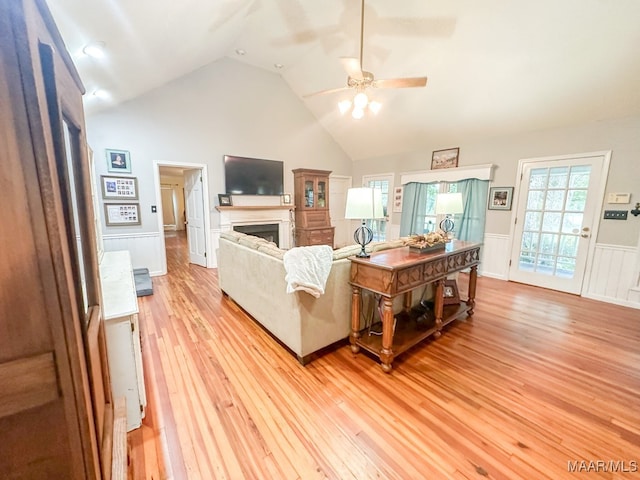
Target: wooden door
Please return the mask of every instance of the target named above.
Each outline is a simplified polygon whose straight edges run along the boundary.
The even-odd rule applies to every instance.
[[[45,3],[39,0],[0,0],[0,94],[0,130],[4,137],[0,145],[0,163],[3,167],[0,186],[4,226],[0,231],[0,383],[0,469],[3,479],[38,478],[90,479],[102,478],[105,465],[100,456],[102,434],[107,435],[108,425],[104,420],[110,400],[109,389],[105,388],[104,339],[100,318],[96,247],[81,96],[82,87]]]
[[[185,205],[187,224],[187,235],[189,250],[189,262],[195,264],[205,267],[207,266],[206,253],[206,237],[204,203],[202,180],[202,170],[196,169],[194,170],[188,170],[184,172],[185,188]]]

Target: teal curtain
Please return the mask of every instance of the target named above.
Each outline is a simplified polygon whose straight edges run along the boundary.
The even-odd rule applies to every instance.
[[[424,224],[426,212],[428,191],[428,184],[412,182],[405,185],[403,191],[403,200],[400,230],[400,236],[407,236],[413,234],[421,234],[424,230]]]
[[[455,235],[457,239],[481,243],[484,241],[484,235],[489,183],[487,180],[471,179],[465,179],[456,183],[458,192],[462,193],[463,201],[463,213],[454,216],[455,224]]]

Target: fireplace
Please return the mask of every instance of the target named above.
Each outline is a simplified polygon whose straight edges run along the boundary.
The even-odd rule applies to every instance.
[[[263,238],[280,246],[279,237],[279,224],[268,224],[246,225],[234,225],[233,230],[243,233]]]

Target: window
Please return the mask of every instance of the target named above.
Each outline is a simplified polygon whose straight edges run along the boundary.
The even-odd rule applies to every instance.
[[[438,225],[442,220],[441,216],[437,216],[435,212],[437,193],[454,193],[458,191],[458,185],[455,183],[442,182],[440,183],[435,183],[427,185],[427,190],[426,207],[424,219],[424,228],[423,233],[429,233],[438,230]]]

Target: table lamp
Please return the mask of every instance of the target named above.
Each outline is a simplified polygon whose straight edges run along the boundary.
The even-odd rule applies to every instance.
[[[356,255],[361,258],[366,258],[370,256],[364,249],[373,240],[373,234],[370,228],[366,226],[366,220],[375,219],[384,217],[382,201],[382,190],[365,187],[348,188],[345,215],[345,219],[362,219],[362,224],[354,233],[354,237],[355,242],[361,245],[361,251]]]
[[[445,215],[445,217],[440,224],[440,228],[448,238],[453,236],[449,234],[454,230],[454,222],[451,215],[456,214],[463,213],[463,208],[462,193],[441,193],[437,195],[435,213],[439,215]]]

